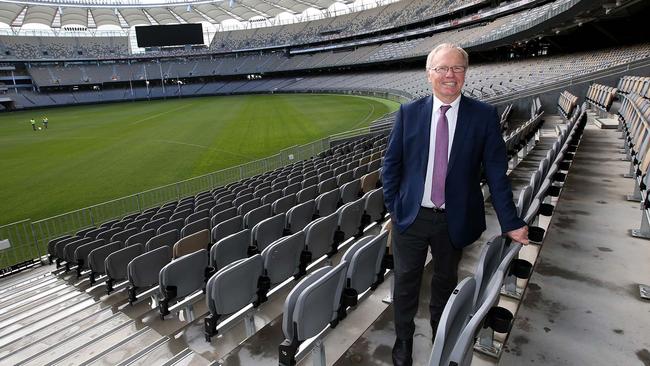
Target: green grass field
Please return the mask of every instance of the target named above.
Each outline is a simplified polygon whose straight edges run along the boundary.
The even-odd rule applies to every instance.
[[[30,218],[34,221],[250,161],[271,155],[286,147],[307,143],[332,134],[366,126],[373,120],[397,108],[398,103],[374,98],[333,95],[256,95],[249,96],[210,97],[176,100],[125,103],[14,112],[0,115],[0,203],[0,225]],[[35,118],[39,127],[44,114],[50,119],[48,130],[33,131],[28,120]]]

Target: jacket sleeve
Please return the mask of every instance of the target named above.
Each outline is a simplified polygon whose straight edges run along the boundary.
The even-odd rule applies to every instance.
[[[386,151],[384,157],[384,161],[382,171],[382,182],[385,206],[389,212],[393,213],[395,201],[397,198],[403,167],[403,108],[401,105],[396,115],[392,131],[389,138]]]
[[[496,108],[492,107],[487,127],[487,132],[483,155],[483,164],[490,191],[493,206],[496,212],[503,234],[527,225],[522,219],[518,217],[513,200],[512,188],[507,173],[507,169],[508,165],[505,144],[500,131],[499,120]]]

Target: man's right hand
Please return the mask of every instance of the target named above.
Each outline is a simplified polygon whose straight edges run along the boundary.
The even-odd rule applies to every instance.
[[[528,233],[528,226],[522,226],[524,227],[507,232],[506,235],[514,241],[517,242],[521,243],[523,245],[527,245],[529,244]]]

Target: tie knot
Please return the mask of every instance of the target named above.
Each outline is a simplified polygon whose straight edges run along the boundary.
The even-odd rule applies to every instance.
[[[443,105],[440,107],[442,115],[446,114],[446,113],[451,107],[451,105]]]

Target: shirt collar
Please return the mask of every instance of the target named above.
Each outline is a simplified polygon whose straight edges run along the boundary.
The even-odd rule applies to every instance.
[[[438,99],[434,94],[433,97],[433,111],[434,113],[439,110],[442,105],[449,105],[452,107],[449,109],[453,109],[457,110],[458,107],[460,102],[461,96],[460,94],[452,103],[448,104],[444,103]]]

